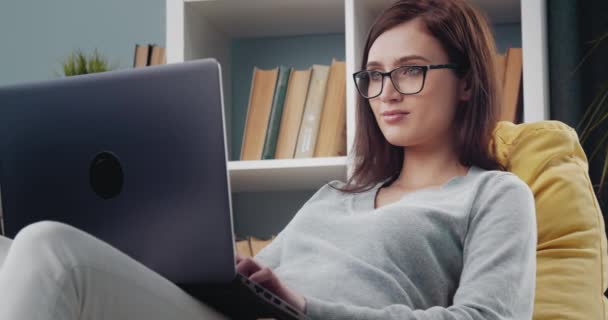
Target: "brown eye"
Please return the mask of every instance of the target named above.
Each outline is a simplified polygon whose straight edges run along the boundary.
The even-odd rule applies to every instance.
[[[400,73],[400,76],[406,76],[413,77],[418,76],[422,74],[422,68],[418,67],[406,67],[402,69]]]
[[[380,81],[382,78],[382,74],[380,72],[376,71],[370,71],[369,73],[368,71],[369,77],[369,79],[373,81]]]

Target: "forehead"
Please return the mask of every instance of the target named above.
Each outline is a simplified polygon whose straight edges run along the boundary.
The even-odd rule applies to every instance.
[[[401,58],[409,56],[420,56],[433,63],[447,62],[447,56],[442,47],[441,43],[430,33],[421,19],[417,18],[412,20],[402,23],[382,33],[374,42],[370,48],[368,55],[368,63],[376,64],[384,66],[396,66]],[[411,60],[425,62],[424,60],[416,59]]]

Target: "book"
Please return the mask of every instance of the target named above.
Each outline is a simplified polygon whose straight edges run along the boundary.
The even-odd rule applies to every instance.
[[[318,136],[314,154],[314,157],[333,157],[346,155],[346,67],[345,62],[332,59],[328,78],[326,91]]]
[[[142,45],[136,44],[135,47],[134,64],[132,65],[136,68],[140,67],[144,67],[148,65],[149,47],[148,45]]]
[[[155,44],[148,44],[148,53],[147,62],[146,66],[150,66],[152,61],[153,47],[154,49]]]
[[[519,99],[522,77],[522,48],[508,48],[506,55],[506,63],[504,79],[502,100],[501,109],[499,120],[510,121],[516,124],[517,120],[518,108],[520,104]]]
[[[498,81],[497,85],[502,89],[504,82],[505,66],[506,58],[505,54],[501,54],[497,53],[495,63],[496,61],[496,74]]]
[[[317,140],[321,114],[324,101],[329,70],[329,65],[313,64],[312,69],[311,78],[305,104],[305,106],[297,142],[294,158],[304,158],[313,156]]]
[[[252,250],[252,256],[254,257],[265,247],[272,242],[272,239],[262,239],[252,236],[249,237],[249,238],[251,250]]]
[[[295,150],[307,93],[309,85],[311,72],[311,68],[301,70],[292,70],[289,77],[283,112],[280,126],[275,155],[276,159],[294,158]]]
[[[240,160],[261,160],[267,130],[278,73],[278,67],[276,68],[265,70],[254,67],[247,114],[245,124],[241,149]]]
[[[274,159],[277,145],[277,140],[279,133],[279,129],[281,122],[289,76],[292,69],[284,66],[279,66],[278,76],[275,88],[269,121],[262,155],[262,159]]]
[[[165,48],[161,47],[157,45],[152,45],[152,50],[150,60],[150,64],[148,65],[157,65],[164,64],[165,62]]]

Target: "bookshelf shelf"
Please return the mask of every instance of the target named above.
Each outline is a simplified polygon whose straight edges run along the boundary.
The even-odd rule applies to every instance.
[[[283,191],[302,190],[312,190],[320,188],[325,183],[336,179],[344,181],[346,177],[346,157],[326,157],[324,158],[294,159],[257,160],[251,161],[230,161],[228,165],[231,181],[231,187],[234,192],[255,191],[270,191],[279,190]]]
[[[233,191],[275,191],[308,189],[313,190],[334,179],[346,180],[352,169],[345,157],[278,160],[237,161],[244,124],[244,112],[249,91],[243,89],[244,77],[234,72],[254,64],[267,68],[268,60],[253,60],[243,61],[243,55],[267,55],[263,48],[242,54],[243,48],[253,48],[251,41],[284,37],[298,40],[303,36],[338,35],[343,56],[338,58],[346,61],[346,120],[347,152],[350,153],[355,133],[356,90],[349,76],[360,67],[361,53],[367,32],[374,19],[392,0],[212,0],[166,0],[166,31],[167,63],[174,63],[208,57],[215,57],[222,66],[222,74],[230,159],[228,167]],[[483,10],[493,25],[515,25],[523,50],[523,89],[524,123],[549,119],[546,61],[545,0],[528,0],[523,7],[520,0],[471,0],[474,4]],[[305,55],[300,48],[273,48],[274,55],[271,60],[275,65],[290,64],[297,68],[314,63],[329,64],[330,59],[336,55],[336,51],[329,51],[321,40],[316,39],[317,62],[312,62],[304,58],[291,62],[282,56],[296,57]]]

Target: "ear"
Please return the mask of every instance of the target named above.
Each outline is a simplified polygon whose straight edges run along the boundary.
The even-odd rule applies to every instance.
[[[459,99],[462,101],[467,101],[471,98],[472,92],[472,83],[470,73],[464,77],[460,79],[459,88]]]

